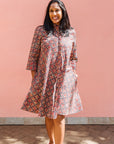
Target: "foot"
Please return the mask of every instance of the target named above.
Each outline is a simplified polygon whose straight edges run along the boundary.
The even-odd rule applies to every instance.
[[[53,142],[49,142],[49,144],[56,144]]]

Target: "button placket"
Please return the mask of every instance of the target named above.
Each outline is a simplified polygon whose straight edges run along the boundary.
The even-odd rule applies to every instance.
[[[62,59],[61,54],[61,46],[60,42],[61,38],[58,26],[56,28],[55,26],[54,33],[55,37],[56,36],[58,43],[57,42],[58,48],[58,59],[56,64],[56,85],[58,83],[58,81],[61,70]],[[56,110],[56,108],[58,104],[57,102],[58,100],[57,94],[55,94],[54,107],[55,112]],[[56,86],[57,91],[58,89],[57,85]]]

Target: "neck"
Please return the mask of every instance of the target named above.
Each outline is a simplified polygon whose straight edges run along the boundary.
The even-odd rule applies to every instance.
[[[53,23],[54,26],[59,26],[59,24],[57,23]]]

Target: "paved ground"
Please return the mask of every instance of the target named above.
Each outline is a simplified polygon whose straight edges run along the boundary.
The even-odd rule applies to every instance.
[[[114,125],[81,125],[77,124],[79,125],[66,125],[66,129],[65,134],[64,144],[114,144]],[[0,128],[0,144],[48,144],[48,138],[46,129],[45,125],[5,125],[1,125]]]

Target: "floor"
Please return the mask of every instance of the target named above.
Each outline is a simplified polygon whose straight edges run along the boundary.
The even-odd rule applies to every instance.
[[[65,133],[64,144],[114,144],[114,125],[100,125],[102,124],[96,125],[97,124],[91,125],[84,124],[70,125],[66,124]],[[45,125],[1,125],[0,128],[0,144],[48,144],[48,138],[46,129]]]

